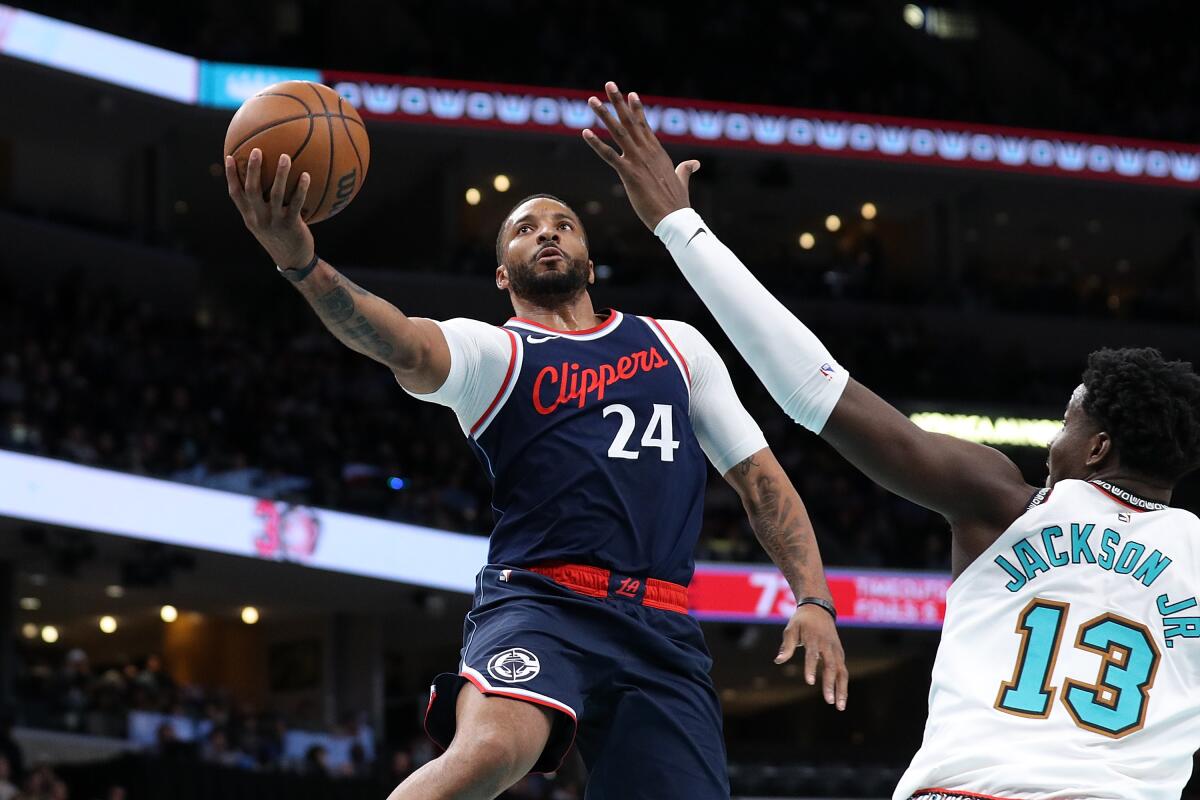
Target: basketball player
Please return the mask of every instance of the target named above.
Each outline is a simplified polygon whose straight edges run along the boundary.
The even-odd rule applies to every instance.
[[[674,167],[651,131],[636,93],[624,98],[612,82],[605,87],[616,117],[594,97],[590,103],[620,147],[620,154],[586,130],[586,142],[619,173],[639,218],[662,239],[687,279],[784,410],[796,421],[823,437],[863,472],[893,492],[944,515],[951,527],[954,583],[948,593],[945,627],[933,675],[924,743],[894,793],[894,800],[972,798],[1167,800],[1181,796],[1200,738],[1200,519],[1168,506],[1175,483],[1200,464],[1200,378],[1187,363],[1169,362],[1151,348],[1095,351],[1067,406],[1063,428],[1049,448],[1047,487],[1028,486],[1015,464],[997,450],[923,430],[848,375],[812,333],[769,294],[688,204],[688,178],[700,165],[693,160]]]
[[[463,318],[440,322],[410,317],[356,285],[316,255],[311,233],[298,214],[310,181],[305,173],[289,206],[283,197],[289,162],[283,157],[268,201],[260,193],[261,153],[255,150],[242,187],[231,160],[226,165],[229,192],[251,231],[339,341],[389,367],[406,392],[449,407],[492,482],[496,517],[487,565],[478,575],[473,608],[466,618],[460,671],[436,679],[425,723],[431,736],[449,749],[398,786],[391,799],[493,798],[531,771],[553,772],[576,740],[589,770],[588,797],[723,799],[729,797],[719,704],[708,673],[711,663],[697,621],[686,613],[706,477],[705,456],[739,493],[757,535],[800,599],[776,661],[783,664],[804,644],[806,680],[812,685],[822,661],[824,699],[844,709],[847,678],[832,605],[809,520],[800,499],[733,390],[727,370],[711,346],[691,325],[610,311],[596,314],[587,287],[594,279],[587,238],[576,212],[557,198],[537,194],[518,203],[501,225],[496,244],[496,287],[509,293],[515,314],[502,328]]]

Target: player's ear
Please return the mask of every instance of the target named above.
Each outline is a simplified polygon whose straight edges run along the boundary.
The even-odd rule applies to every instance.
[[[1089,467],[1098,466],[1114,454],[1113,442],[1108,433],[1104,431],[1099,431],[1091,436],[1089,440],[1089,453],[1088,451],[1086,462]]]
[[[495,274],[496,285],[499,290],[506,291],[509,287],[509,280],[507,268],[503,263],[497,266]]]
[[[595,274],[594,263],[589,258],[588,265],[588,284],[592,286],[595,282]]]

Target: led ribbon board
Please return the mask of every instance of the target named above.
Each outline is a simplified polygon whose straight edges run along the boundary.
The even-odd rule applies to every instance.
[[[475,575],[487,560],[487,538],[263,499],[0,450],[0,515],[67,527],[264,560],[285,561],[316,568],[469,594],[474,590]],[[949,575],[865,570],[830,569],[827,574],[841,623],[860,626],[938,628],[943,620]],[[700,563],[690,588],[691,612],[701,620],[776,624],[790,617],[795,601],[782,575],[773,566]]]
[[[771,106],[645,96],[644,101],[649,124],[664,140],[703,147],[732,148],[893,162],[1188,187],[1200,184],[1200,148],[1191,145],[964,123],[875,116]],[[585,127],[598,125],[586,104],[590,91],[285,67],[208,62],[0,4],[0,53],[183,103],[230,109],[268,84],[287,79],[313,80],[332,85],[366,118],[469,128],[487,128],[576,136]]]
[[[943,166],[1193,187],[1200,181],[1200,148],[1180,144],[959,123],[674,98],[642,96],[649,126],[665,140],[705,147],[729,147],[934,166]],[[587,97],[602,92],[577,90],[334,71],[325,70],[322,79],[345,97],[366,118],[403,122],[535,132],[577,136],[583,128],[601,126],[587,106]]]

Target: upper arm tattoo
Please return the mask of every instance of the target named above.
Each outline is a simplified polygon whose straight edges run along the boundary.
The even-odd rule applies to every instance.
[[[735,465],[731,470],[740,478],[745,478],[751,470],[760,466],[753,455],[752,455]]]

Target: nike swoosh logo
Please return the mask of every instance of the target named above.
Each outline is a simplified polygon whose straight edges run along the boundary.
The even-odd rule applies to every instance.
[[[552,340],[562,338],[558,336],[543,336],[539,337],[535,336],[528,336],[526,340],[528,344],[540,344]]]
[[[698,228],[696,232],[689,239],[685,247],[690,245],[695,238],[699,235],[703,233],[708,233],[704,228]]]

